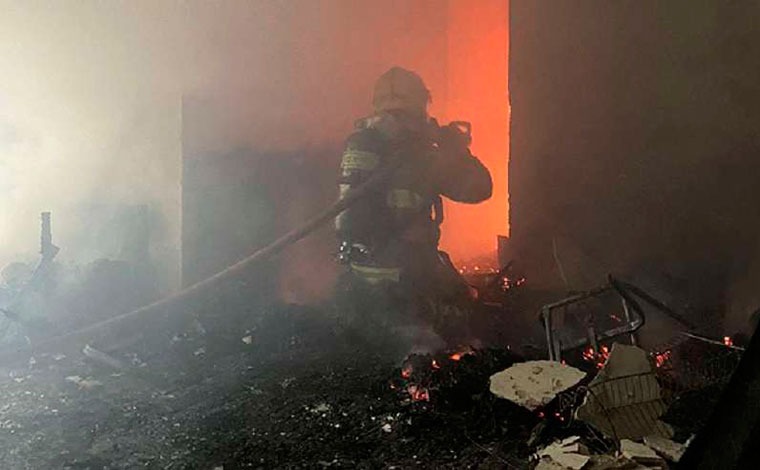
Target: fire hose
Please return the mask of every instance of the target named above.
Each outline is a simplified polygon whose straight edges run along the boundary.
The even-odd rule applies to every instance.
[[[140,320],[155,320],[159,318],[190,313],[191,309],[172,310],[172,307],[180,306],[199,299],[214,288],[253,268],[258,264],[273,257],[307,236],[374,191],[378,190],[395,172],[401,166],[403,159],[391,159],[389,163],[380,168],[363,183],[345,196],[303,224],[246,257],[219,272],[176,293],[143,307],[67,333],[47,339],[37,344],[13,349],[0,354],[4,361],[12,361],[24,359],[35,353],[71,352],[80,353],[85,344],[96,342],[112,344],[125,337],[130,327],[135,329],[134,334],[142,334],[145,326]],[[119,335],[108,339],[108,333]]]

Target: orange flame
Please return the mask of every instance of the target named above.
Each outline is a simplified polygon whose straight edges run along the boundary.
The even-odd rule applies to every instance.
[[[464,356],[474,354],[473,350],[468,346],[462,348],[450,355],[449,354],[449,359],[453,360],[454,361],[460,361]]]
[[[508,207],[509,107],[508,64],[509,46],[509,2],[490,0],[476,2],[455,0],[448,2],[438,2],[448,6],[449,23],[445,61],[458,66],[449,68],[446,78],[444,99],[437,102],[443,112],[438,115],[446,120],[466,119],[473,124],[472,152],[491,170],[494,191],[491,200],[474,206],[447,205],[441,243],[442,248],[450,253],[455,262],[472,262],[473,256],[492,255],[496,252],[496,234],[509,235]],[[479,260],[475,272],[483,272],[486,264]],[[479,230],[471,230],[476,225]]]

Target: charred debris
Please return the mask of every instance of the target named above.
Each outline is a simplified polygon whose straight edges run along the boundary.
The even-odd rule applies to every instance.
[[[115,316],[70,308],[28,319],[29,298],[46,298],[46,305],[77,304],[55,287],[54,259],[59,249],[52,241],[50,213],[43,214],[40,263],[17,284],[5,280],[0,426],[7,437],[0,445],[3,461],[11,468],[526,468],[556,469],[677,468],[679,459],[701,460],[685,449],[709,427],[722,425],[712,409],[734,410],[719,401],[727,384],[726,396],[735,396],[752,376],[747,368],[730,382],[745,349],[730,338],[710,338],[675,310],[635,285],[610,276],[602,286],[545,303],[529,324],[521,324],[517,312],[535,306],[538,297],[511,262],[500,270],[480,270],[467,275],[480,294],[480,310],[461,327],[473,330],[479,342],[458,347],[410,349],[425,330],[400,335],[393,325],[371,324],[371,333],[343,323],[338,307],[329,303],[310,308],[257,301],[240,295],[233,275],[190,295],[181,295],[140,308],[125,302]],[[645,348],[638,338],[648,318],[666,316],[680,325],[667,343]],[[154,294],[137,290],[142,304]]]

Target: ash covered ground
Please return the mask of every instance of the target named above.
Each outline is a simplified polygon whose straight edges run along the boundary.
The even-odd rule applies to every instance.
[[[116,328],[116,341],[95,340],[87,355],[80,346],[59,351],[44,347],[20,361],[0,360],[0,460],[3,469],[78,469],[393,468],[532,469],[531,453],[557,439],[580,435],[593,454],[613,454],[616,444],[572,416],[583,395],[572,390],[533,412],[492,394],[488,386],[491,375],[524,360],[545,358],[541,326],[534,316],[518,313],[536,311],[534,295],[522,290],[511,291],[499,308],[476,312],[475,333],[483,341],[476,347],[415,349],[427,335],[404,326],[377,323],[369,313],[352,322],[334,302],[317,306],[263,305],[233,285],[177,310],[169,319],[141,317],[140,324]],[[657,374],[670,408],[663,419],[674,426],[678,442],[683,442],[702,427],[739,357],[739,352],[721,345],[692,340],[670,344],[665,353],[649,352],[664,361]],[[567,356],[568,363],[584,367],[590,381],[600,365],[583,360],[581,350]],[[81,317],[56,322],[64,329],[81,328]]]
[[[113,469],[146,468],[174,469],[291,468],[527,468],[527,442],[538,418],[506,400],[496,399],[488,390],[488,376],[520,359],[504,348],[473,351],[455,362],[446,351],[434,356],[415,356],[441,365],[430,374],[441,386],[430,385],[430,401],[411,399],[400,372],[409,347],[380,334],[374,339],[355,334],[323,311],[298,307],[276,307],[261,312],[232,315],[224,331],[214,331],[198,317],[167,336],[164,331],[147,341],[108,353],[127,367],[118,370],[82,356],[37,355],[26,364],[2,368],[0,416],[0,460],[7,469]]]

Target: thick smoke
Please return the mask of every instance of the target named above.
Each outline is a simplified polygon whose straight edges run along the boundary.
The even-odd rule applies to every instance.
[[[160,22],[156,18],[149,26],[153,31],[143,31],[145,15],[139,18],[122,3],[77,2],[3,2],[0,24],[0,170],[0,265],[19,254],[31,256],[38,247],[39,211],[53,211],[55,242],[63,247],[62,258],[78,255],[77,238],[89,229],[86,209],[94,204],[103,205],[149,203],[162,213],[176,212],[178,192],[179,119],[177,109],[181,87],[179,61],[171,66],[170,42],[148,41],[147,36],[158,38]],[[166,237],[176,238],[178,227],[168,218]]]
[[[0,265],[20,253],[30,257],[37,248],[38,214],[45,209],[53,211],[55,237],[64,258],[80,255],[86,247],[78,246],[78,238],[90,228],[89,207],[149,203],[165,220],[165,232],[158,234],[165,247],[178,247],[181,149],[181,104],[184,93],[212,94],[229,90],[222,103],[241,108],[240,95],[255,94],[269,98],[259,103],[271,109],[288,97],[261,77],[282,74],[282,68],[271,54],[271,45],[287,35],[277,31],[278,14],[284,13],[282,2],[258,2],[250,6],[241,2],[69,2],[6,2],[0,22],[0,68],[3,77],[0,92],[0,224]],[[243,125],[232,139],[245,135],[251,140],[274,133],[270,125],[248,130]],[[287,124],[289,115],[274,115],[281,125]]]
[[[261,153],[291,152],[338,143],[350,132],[353,121],[368,112],[373,79],[393,64],[413,68],[424,77],[433,94],[433,114],[444,120],[459,118],[473,119],[480,104],[467,105],[465,89],[480,92],[484,84],[464,65],[450,63],[450,44],[470,44],[482,53],[491,50],[470,33],[459,38],[447,37],[452,11],[470,11],[468,2],[431,0],[378,2],[345,0],[170,1],[98,2],[94,1],[26,2],[0,0],[0,247],[0,266],[21,254],[32,259],[37,248],[39,211],[53,211],[55,242],[62,247],[61,258],[92,258],[109,253],[90,253],[86,241],[94,223],[92,207],[113,207],[123,204],[148,204],[163,222],[153,236],[152,247],[161,260],[176,267],[179,254],[183,99],[200,97],[213,103],[219,119],[207,138],[220,152],[245,146]],[[473,230],[448,230],[466,237],[467,244],[495,245],[495,232],[471,241]],[[480,155],[504,168],[506,145],[493,155]],[[488,37],[506,37],[506,30],[491,31],[472,19]],[[506,206],[487,209],[504,218]],[[494,17],[490,22],[504,29],[507,22]],[[490,80],[505,93],[507,83]],[[450,111],[456,116],[446,116],[448,102],[457,104]],[[506,62],[505,49],[494,52]],[[504,81],[506,69],[495,70]],[[467,81],[454,81],[454,71]],[[507,204],[503,193],[496,204]],[[447,88],[456,82],[456,94]]]

